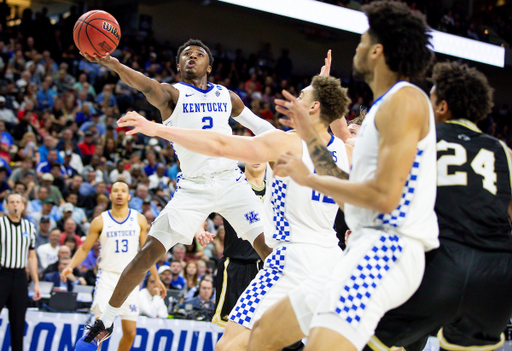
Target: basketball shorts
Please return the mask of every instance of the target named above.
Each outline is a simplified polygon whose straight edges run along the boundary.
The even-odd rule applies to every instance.
[[[177,190],[171,200],[154,221],[148,234],[159,240],[164,246],[168,250],[177,243],[191,244],[196,232],[203,224],[209,214],[213,212],[219,213],[230,223],[241,238],[247,240],[252,244],[255,238],[264,231],[262,217],[264,213],[263,204],[254,193],[240,169],[215,174],[208,178],[181,178],[178,183]]]
[[[407,351],[422,351],[422,344],[417,340],[426,339],[430,333],[436,333],[442,325],[442,328],[437,335],[441,348],[449,350],[477,349],[483,351],[497,349],[504,341],[503,332],[512,313],[512,253],[484,251],[442,238],[439,248],[426,253],[426,265],[424,277],[418,290],[406,303],[386,313],[378,325],[375,334],[368,344],[371,349],[381,349],[383,345],[405,347]]]
[[[402,304],[414,293],[420,284],[424,269],[425,258],[423,245],[417,240],[397,235],[391,232],[368,228],[362,228],[353,232],[343,258],[337,263],[327,284],[322,285],[323,292],[317,291],[316,295],[309,297],[309,303],[316,301],[317,307],[311,321],[309,329],[320,327],[332,330],[343,336],[355,346],[358,350],[362,350],[372,335],[380,319],[385,312]]]
[[[113,293],[121,274],[100,270],[97,273],[93,302],[91,306],[91,310],[97,319],[104,311]],[[121,307],[119,314],[122,320],[137,321],[139,314],[139,306],[138,297],[140,288],[138,285],[128,297]]]
[[[326,248],[311,244],[283,243],[275,247],[270,255],[266,258],[263,268],[252,281],[238,300],[228,319],[251,330],[256,320],[259,320],[265,311],[285,297],[294,289],[306,289],[309,277],[318,276],[318,281],[325,283],[330,276],[331,270],[343,254],[339,247]]]
[[[218,264],[216,280],[216,296],[218,297],[216,311],[213,317],[212,322],[222,327],[226,326],[229,314],[234,307],[239,298],[263,266],[262,260],[250,260],[252,261],[234,259],[227,257],[223,257]]]

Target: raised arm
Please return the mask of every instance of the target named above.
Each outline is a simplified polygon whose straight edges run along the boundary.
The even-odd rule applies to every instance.
[[[80,53],[89,61],[101,64],[109,68],[118,74],[123,82],[129,86],[138,90],[146,96],[148,102],[160,110],[163,115],[170,115],[180,93],[172,85],[160,83],[154,79],[149,78],[140,72],[136,71],[121,63],[116,58],[112,57],[108,54],[101,58],[97,56],[92,57],[84,53]]]
[[[348,179],[349,174],[337,167],[330,153],[322,141],[307,111],[293,95],[286,91],[282,91],[287,100],[276,99],[276,107],[279,112],[285,115],[288,119],[282,118],[280,122],[294,129],[307,144],[310,155],[315,167],[316,172],[321,175],[330,175],[342,179]]]
[[[276,129],[272,124],[258,116],[253,113],[250,109],[245,106],[239,96],[235,92],[230,91],[232,106],[232,110],[231,117],[235,119],[239,123],[243,126],[251,131],[255,135],[259,135],[271,130],[275,130]]]
[[[81,247],[80,246],[73,256],[68,266],[62,271],[61,276],[61,281],[66,282],[68,275],[72,274],[74,268],[81,264],[86,257],[88,253],[98,239],[101,233],[103,226],[103,220],[102,216],[98,216],[92,221],[90,226],[89,231]]]
[[[380,135],[377,167],[374,178],[361,182],[342,180],[332,177],[312,174],[304,168],[300,161],[292,155],[285,155],[281,157],[274,169],[275,173],[280,176],[290,175],[299,184],[310,187],[332,198],[338,203],[349,203],[359,207],[372,209],[382,213],[389,213],[398,206],[403,188],[415,157],[417,144],[428,131],[428,105],[423,95],[413,88],[403,88],[392,96],[390,100],[385,102],[376,117],[376,124]]]
[[[301,150],[301,140],[293,133],[286,133],[280,130],[270,131],[255,137],[249,137],[226,135],[211,131],[175,128],[153,123],[137,113],[132,111],[123,116],[118,122],[118,126],[123,127],[135,127],[126,134],[131,135],[137,133],[141,133],[150,136],[156,136],[171,141],[180,145],[191,151],[213,157],[224,157],[251,163],[260,163],[276,161],[281,154],[287,151],[292,147],[297,150]]]

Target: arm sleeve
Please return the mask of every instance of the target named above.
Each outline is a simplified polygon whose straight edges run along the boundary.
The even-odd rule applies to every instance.
[[[245,107],[241,113],[237,116],[233,118],[239,123],[250,130],[256,135],[259,135],[265,132],[276,129],[272,124],[254,114],[249,108]]]

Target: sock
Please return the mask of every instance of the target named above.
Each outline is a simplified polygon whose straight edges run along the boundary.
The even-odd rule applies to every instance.
[[[111,327],[116,316],[119,313],[120,307],[113,307],[109,304],[108,303],[105,309],[105,310],[99,319],[102,321],[106,329],[110,328]]]

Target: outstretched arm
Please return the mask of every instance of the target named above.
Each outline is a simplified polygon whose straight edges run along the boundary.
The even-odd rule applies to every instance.
[[[260,163],[276,161],[280,154],[289,150],[290,145],[290,141],[300,143],[299,139],[291,134],[278,130],[271,131],[255,137],[247,137],[226,135],[211,131],[201,130],[184,129],[166,126],[150,122],[145,118],[137,113],[132,111],[123,116],[118,122],[118,126],[123,127],[135,127],[126,134],[131,135],[137,133],[141,133],[150,136],[156,136],[171,141],[180,145],[191,151],[213,157],[224,157],[251,163]]]
[[[250,109],[245,106],[238,95],[231,91],[230,91],[232,106],[232,110],[231,117],[235,119],[239,123],[243,126],[251,131],[255,135],[259,135],[265,132],[276,129],[272,124],[258,116],[253,113]]]
[[[101,58],[95,55],[93,57],[84,53],[80,53],[89,61],[101,64],[116,72],[120,77],[122,81],[131,87],[137,89],[145,95],[149,103],[158,108],[161,112],[165,111],[167,113],[173,111],[166,111],[169,107],[170,101],[173,106],[180,93],[172,85],[160,83],[154,79],[149,78],[140,72],[136,71],[121,63],[116,58],[112,57],[108,54]]]
[[[321,175],[330,175],[342,179],[348,179],[349,174],[337,167],[330,153],[322,141],[307,111],[293,95],[286,91],[282,91],[287,100],[276,99],[276,109],[287,117],[281,119],[281,123],[291,127],[300,135],[302,139],[306,141],[310,155],[315,167],[316,172]]]

